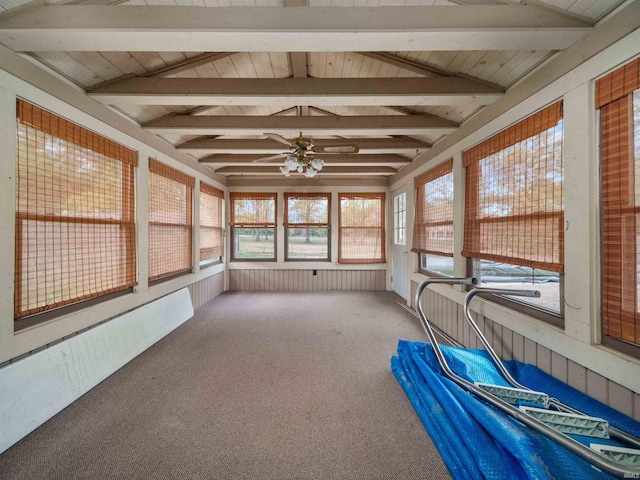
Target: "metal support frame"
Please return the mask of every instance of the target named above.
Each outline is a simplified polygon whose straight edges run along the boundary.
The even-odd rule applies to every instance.
[[[516,381],[505,368],[501,360],[478,327],[476,323],[471,316],[470,307],[471,300],[476,296],[483,296],[496,294],[532,297],[540,297],[539,291],[515,290],[484,288],[474,288],[465,297],[463,308],[466,321],[472,328],[490,356],[494,364],[498,369],[503,377],[512,387],[520,389],[530,390],[529,388]],[[611,437],[617,440],[631,444],[633,448],[640,449],[640,439],[612,426],[609,426],[609,433]],[[584,413],[565,404],[554,398],[549,398],[549,406],[563,412],[575,415],[580,415],[587,416]]]
[[[588,447],[568,436],[545,424],[536,418],[487,392],[453,372],[449,366],[438,344],[433,330],[420,302],[420,297],[429,284],[436,283],[455,285],[476,285],[478,281],[474,278],[429,278],[418,285],[415,297],[415,303],[422,325],[426,332],[435,355],[445,375],[461,387],[529,427],[541,433],[573,453],[601,470],[619,478],[640,477],[640,465],[630,465],[619,462]],[[475,296],[481,294],[498,294],[520,296],[539,297],[539,292],[533,291],[498,289],[474,288],[465,299],[465,316],[468,321],[498,367],[501,373],[506,373],[505,379],[516,388],[529,389],[515,381],[507,371],[499,358],[495,353],[469,313],[469,302]],[[625,441],[635,446],[640,446],[640,439],[612,427],[610,433],[612,437]],[[582,413],[555,400],[553,405],[563,405],[567,412],[578,414]]]

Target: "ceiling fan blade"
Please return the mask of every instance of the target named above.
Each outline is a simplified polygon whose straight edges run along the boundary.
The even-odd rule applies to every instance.
[[[329,146],[317,148],[318,152],[329,153],[358,153],[359,149],[357,145],[344,145],[340,146]]]
[[[280,154],[279,154],[267,157],[256,159],[251,162],[253,163],[262,163],[267,162],[278,159],[287,157],[288,153],[282,153]]]
[[[294,145],[292,142],[286,139],[280,135],[273,133],[264,133],[264,135],[273,140],[291,147]]]

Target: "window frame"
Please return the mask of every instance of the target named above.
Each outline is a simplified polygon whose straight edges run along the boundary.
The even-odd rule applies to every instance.
[[[394,196],[393,203],[393,244],[399,246],[407,246],[407,241],[406,235],[407,225],[406,216],[407,210],[406,205],[407,193],[403,192]],[[402,242],[398,239],[402,235]],[[400,218],[402,218],[403,222],[399,222]],[[402,201],[397,201],[402,198]]]
[[[425,275],[447,278],[446,274],[422,267],[427,255],[453,259],[453,244],[454,240],[452,236],[449,248],[442,248],[438,249],[427,241],[424,230],[429,226],[451,225],[451,229],[454,235],[453,226],[453,203],[450,210],[441,208],[431,209],[431,214],[437,217],[447,217],[436,222],[424,222],[427,212],[424,208],[427,204],[426,199],[426,191],[429,184],[440,180],[449,174],[451,179],[451,202],[454,198],[453,159],[451,158],[418,176],[414,180],[415,201],[412,246],[411,251],[418,254],[418,272]]]
[[[138,153],[118,143],[24,100],[16,99],[16,136],[20,136],[20,127],[33,130],[33,135],[42,134],[63,143],[66,150],[84,149],[99,157],[92,157],[91,161],[100,160],[100,156],[112,161],[120,167],[119,187],[114,189],[121,218],[102,218],[91,215],[63,215],[43,214],[29,210],[21,211],[22,202],[19,197],[20,167],[19,158],[20,140],[16,139],[15,246],[14,296],[14,319],[16,331],[89,306],[130,293],[137,284],[137,247],[135,208],[136,191],[135,178],[135,170],[138,165]],[[23,253],[25,248],[21,242],[23,238],[22,226],[24,221],[29,221],[47,224],[119,226],[124,248],[119,256],[116,269],[124,272],[123,282],[113,287],[103,289],[98,292],[82,290],[80,296],[66,298],[62,297],[59,301],[42,303],[30,308],[22,309],[23,275]],[[58,256],[53,260],[67,267],[68,263]],[[45,284],[44,293],[51,291]],[[69,277],[70,284],[77,277]],[[69,192],[77,194],[78,190],[73,189]],[[95,269],[100,270],[100,262]],[[97,247],[103,253],[103,247]],[[60,279],[54,286],[60,284]]]
[[[635,195],[631,194],[624,199],[622,193],[618,196],[614,193],[635,190],[639,181],[637,177],[640,173],[633,164],[638,160],[632,147],[637,145],[635,140],[640,130],[640,125],[635,122],[635,110],[640,104],[640,58],[636,58],[596,80],[595,85],[595,107],[598,118],[600,211],[600,291],[601,295],[599,332],[601,344],[629,356],[640,358],[640,330],[640,309],[638,268],[640,264],[637,257],[640,250],[637,233],[630,234],[635,237],[632,270],[624,269],[629,253],[624,240],[629,234],[623,229],[631,226],[635,232],[640,224],[638,217],[640,206],[635,200]],[[634,341],[624,339],[624,326],[631,324],[634,330]],[[623,279],[630,273],[635,277],[631,291],[627,290],[629,282]],[[624,222],[624,214],[634,211],[632,224]],[[623,308],[633,295],[633,311]],[[632,181],[634,186],[627,184],[627,188],[620,188],[621,183]],[[607,187],[611,189],[611,195],[607,195]],[[611,244],[613,248],[607,250],[607,244]],[[618,251],[622,252],[617,256],[612,253]],[[619,336],[613,333],[619,328]],[[610,183],[618,184],[612,189]]]
[[[284,234],[284,258],[285,262],[331,262],[331,192],[308,193],[290,192],[284,192],[284,214],[283,218]],[[326,258],[289,258],[289,229],[294,229],[297,228],[327,228],[327,254]],[[327,223],[314,223],[310,222],[298,223],[291,223],[291,219],[288,218],[289,206],[289,198],[314,198],[327,200]]]
[[[203,182],[200,182],[199,223],[199,236],[200,240],[199,251],[199,268],[201,269],[216,265],[223,263],[224,255],[224,242],[225,238],[223,225],[224,205],[224,192]],[[213,249],[219,248],[219,255],[211,257],[206,259],[202,259],[203,254],[202,241],[203,236],[202,234],[203,228],[208,229],[219,229],[221,242],[219,246],[209,247]],[[219,224],[213,225],[203,225],[203,195],[218,198],[218,212]]]
[[[431,277],[435,276],[441,278],[453,278],[454,274],[450,275],[450,276],[438,271],[428,269],[423,266],[424,260],[426,257],[428,255],[445,259],[449,259],[453,262],[454,261],[453,257],[446,256],[442,255],[421,253],[417,253],[418,259],[418,273]],[[452,272],[456,265],[452,265]]]
[[[338,263],[343,264],[382,264],[386,263],[386,213],[386,192],[338,192]],[[358,259],[343,258],[343,228],[374,228],[380,230],[380,258],[375,258],[371,257]],[[380,225],[369,227],[343,227],[342,199],[364,199],[371,199],[380,201]]]
[[[496,294],[484,298],[486,298],[500,305],[511,309],[560,328],[564,328],[564,274],[560,274],[558,285],[560,295],[559,312],[557,312],[534,305],[518,299],[517,297],[508,297]],[[479,281],[477,286],[482,287],[481,275],[477,274],[477,265],[481,259],[467,257],[467,268],[468,276],[477,278]],[[466,290],[469,291],[475,287],[467,287]],[[535,282],[530,289],[535,290]]]
[[[194,266],[193,243],[194,214],[193,201],[195,182],[195,178],[154,159],[150,157],[149,162],[149,191],[148,198],[149,214],[147,221],[149,229],[148,240],[148,282],[150,286],[188,274],[193,273]],[[178,270],[172,270],[161,273],[157,273],[152,276],[151,271],[152,240],[151,229],[152,225],[159,226],[174,227],[178,226],[188,228],[189,238],[187,245],[189,262],[189,266],[180,267]],[[155,176],[161,177],[165,179],[184,186],[185,188],[185,223],[151,221],[152,185]]]
[[[231,245],[229,249],[230,255],[230,261],[235,262],[277,262],[278,252],[277,232],[276,223],[278,208],[278,194],[275,192],[230,192],[229,199],[230,218],[229,222],[231,238]],[[273,257],[265,258],[237,258],[236,255],[235,236],[237,228],[269,228],[273,230]],[[257,200],[264,199],[273,199],[273,221],[265,222],[236,222],[235,201],[244,199],[247,200],[253,199]]]
[[[472,216],[469,212],[469,194],[470,190],[477,192],[477,188],[469,178],[470,173],[469,168],[473,163],[477,165],[480,160],[504,151],[537,135],[561,123],[563,119],[562,110],[561,100],[529,115],[513,125],[493,135],[486,140],[463,152],[463,160],[465,168],[465,246],[462,253],[466,258],[466,271],[468,276],[478,276],[479,263],[481,259],[496,261],[515,266],[519,265],[499,256],[486,255],[480,256],[471,256],[468,248],[469,222]],[[486,299],[557,327],[564,328],[564,272],[560,270],[558,283],[559,303],[559,311],[557,312],[524,302],[514,297],[507,297],[500,295],[492,295]],[[564,261],[564,244],[563,225],[559,229],[562,234],[559,253],[562,264]],[[559,121],[552,123],[555,108],[559,108]],[[530,267],[541,269],[535,261],[531,261]],[[560,216],[564,219],[564,200]],[[564,197],[564,173],[563,175],[562,192]],[[483,150],[488,152],[486,156],[482,156]],[[535,133],[527,134],[533,128]],[[564,144],[564,125],[562,143]],[[527,122],[532,122],[527,126],[523,126]],[[530,289],[535,290],[535,283]],[[468,291],[473,287],[466,287]]]

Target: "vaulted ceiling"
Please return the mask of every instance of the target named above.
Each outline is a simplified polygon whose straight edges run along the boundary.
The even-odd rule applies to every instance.
[[[285,181],[279,171],[282,159],[265,162],[254,161],[288,151],[287,146],[263,135],[270,132],[289,139],[300,136],[311,137],[319,150],[327,146],[356,144],[360,152],[318,154],[326,163],[319,176],[350,179],[391,176],[436,144],[559,52],[570,47],[592,31],[599,21],[624,2],[619,0],[583,0],[527,1],[526,5],[500,0],[269,0],[189,0],[76,1],[51,3],[0,0],[0,44],[30,57],[84,90],[90,97],[116,110],[224,177],[255,179],[276,178]]]

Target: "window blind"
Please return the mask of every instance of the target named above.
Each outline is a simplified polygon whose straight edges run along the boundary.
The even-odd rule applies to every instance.
[[[414,184],[417,190],[415,208],[415,215],[412,252],[431,254],[453,257],[453,160],[451,159],[415,178]]]
[[[18,318],[129,288],[136,284],[134,197],[134,169],[137,165],[137,153],[65,119],[19,99],[17,103],[16,194],[16,236],[14,317]]]
[[[562,272],[564,260],[564,236],[562,142],[563,137],[562,118],[562,103],[558,102],[546,108],[464,152],[463,159],[466,168],[465,231],[463,255],[471,257],[548,270]]]
[[[640,58],[618,69],[596,82],[596,108],[600,108],[602,225],[602,326],[603,334],[636,345],[640,345],[640,317],[638,301],[638,289],[640,285],[638,237],[640,228]]]
[[[205,261],[219,257],[223,255],[223,234],[222,221],[224,193],[217,189],[202,182],[200,184],[200,218],[199,222],[200,240],[200,261]]]
[[[285,193],[284,212],[284,227],[300,226],[317,227],[323,226],[330,227],[330,215],[331,193]]]
[[[353,264],[385,263],[385,193],[339,193],[339,234],[338,251],[339,263]]]
[[[195,182],[194,178],[161,163],[154,159],[149,159],[149,280],[151,281],[192,270],[192,193]]]
[[[237,227],[275,227],[276,207],[276,203],[277,193],[248,192],[231,192],[230,197],[231,204],[230,219],[230,225]]]

